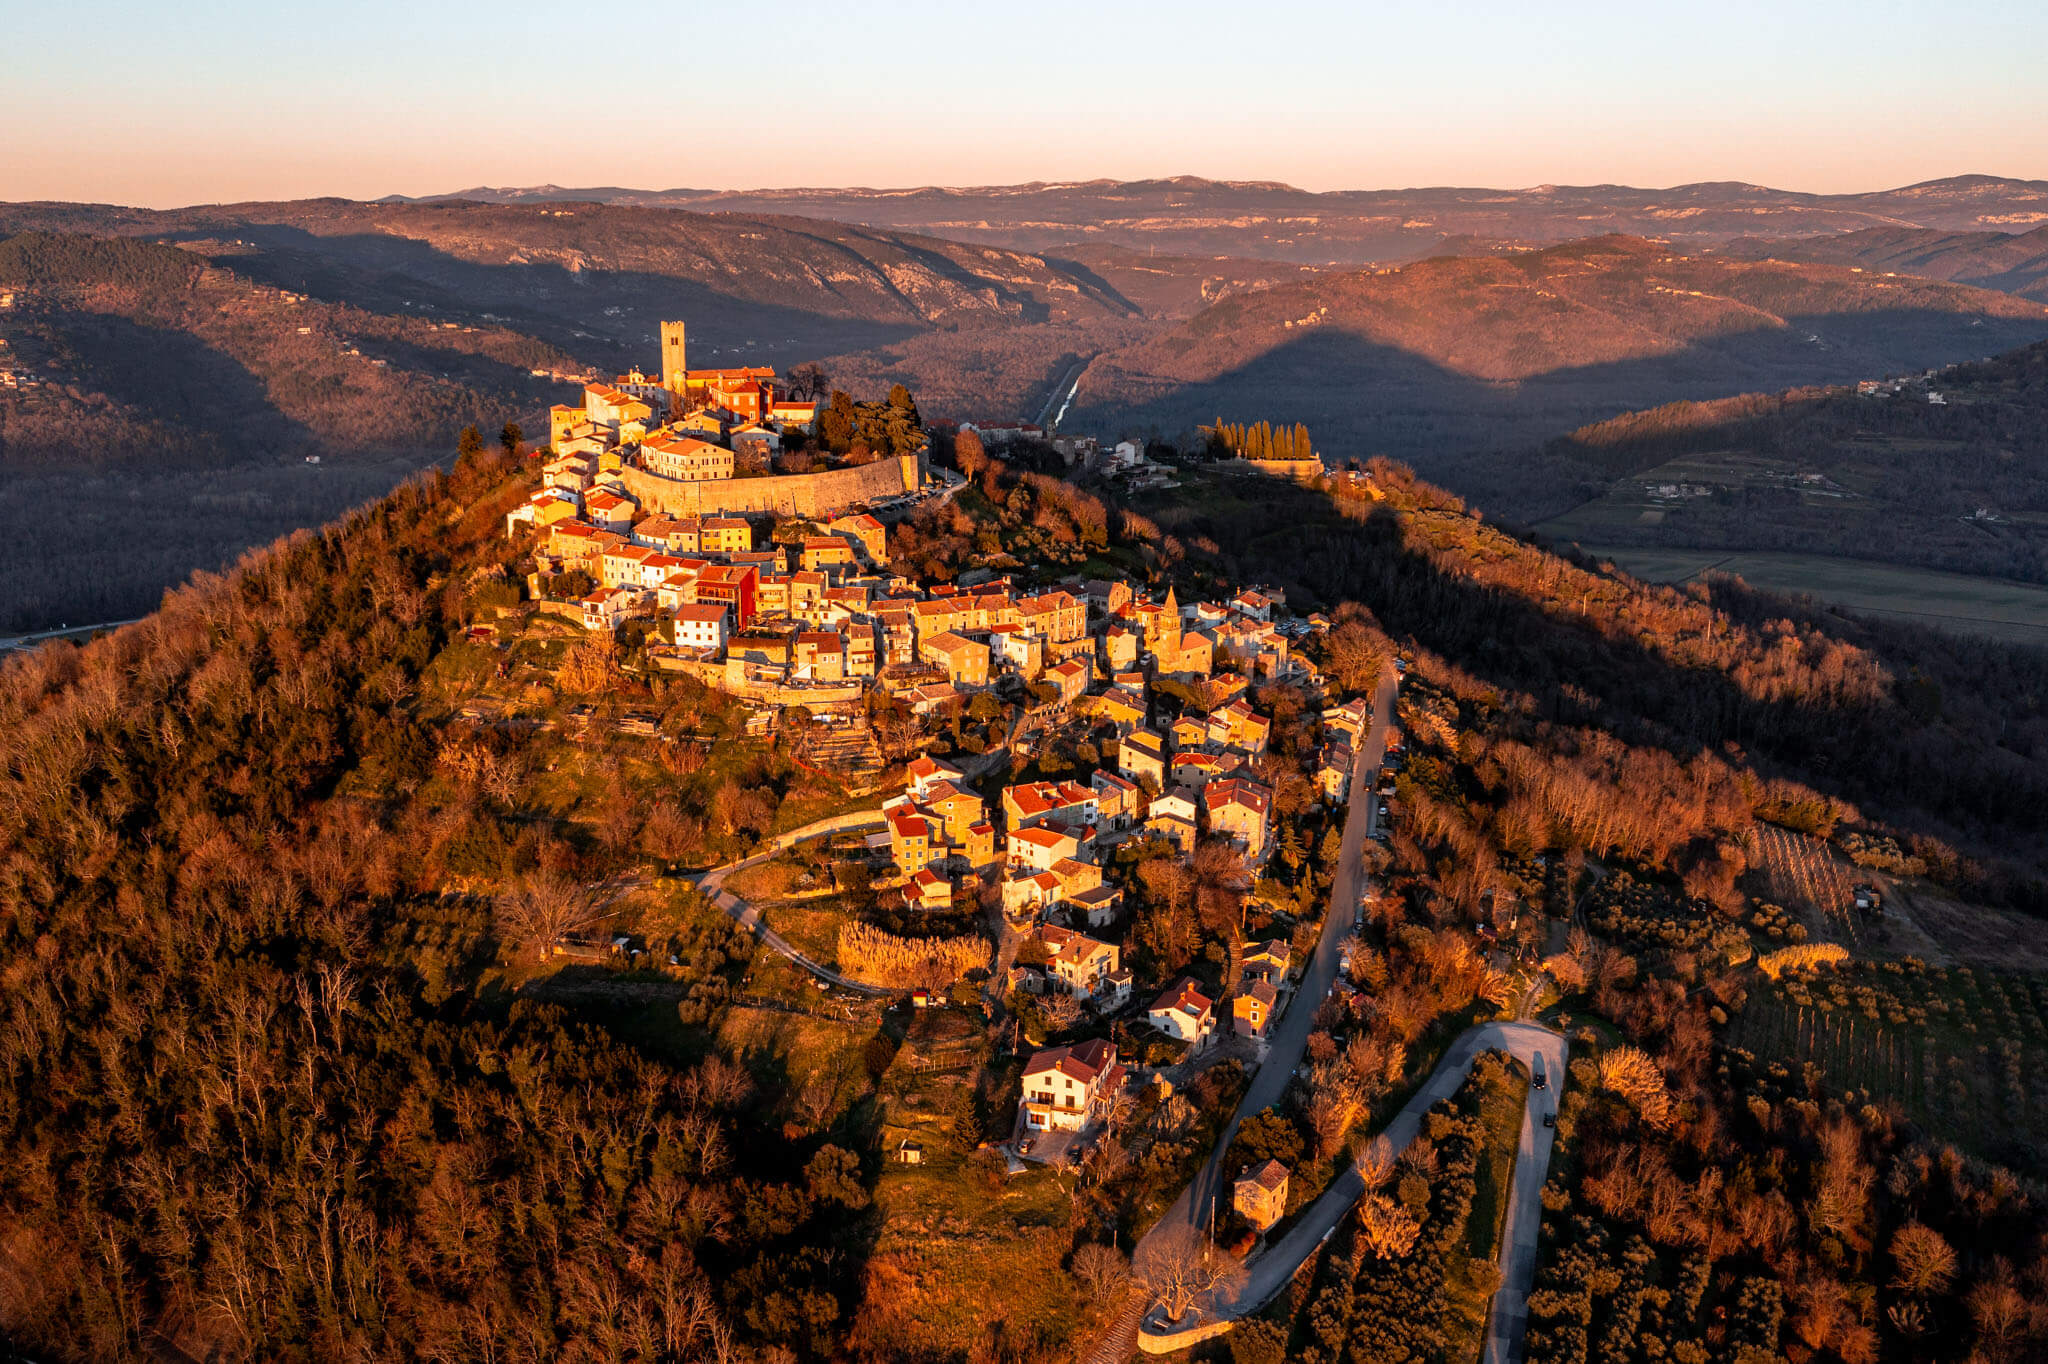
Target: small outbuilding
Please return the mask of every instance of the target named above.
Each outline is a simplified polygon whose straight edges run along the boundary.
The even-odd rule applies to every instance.
[[[1268,1230],[1285,1214],[1290,1172],[1286,1166],[1272,1158],[1244,1171],[1233,1184],[1233,1206],[1260,1234]]]

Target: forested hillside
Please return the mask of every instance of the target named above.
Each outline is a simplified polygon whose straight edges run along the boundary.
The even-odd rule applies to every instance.
[[[1945,231],[1929,228],[1886,226],[1809,238],[1781,239],[1740,238],[1720,248],[1728,254],[1747,259],[1774,259],[1829,264],[1970,284],[2048,302],[2048,227],[2036,227],[2029,231]]]
[[[1076,420],[1188,430],[1219,412],[1269,412],[1307,422],[1340,457],[1386,453],[1456,474],[1460,489],[1493,508],[1512,476],[1494,482],[1492,464],[1512,464],[1511,450],[1653,400],[1700,399],[1802,383],[1843,382],[1982,356],[2048,336],[2048,307],[2005,294],[1931,281],[1882,278],[1841,268],[1690,256],[1640,238],[1604,237],[1520,254],[1435,258],[1393,271],[1327,273],[1302,282],[1227,298],[1164,334],[1098,359],[1082,380]]]
[[[916,1326],[936,1303],[988,1324],[1006,1312],[914,1255],[944,1217],[873,1260],[880,1144],[870,1103],[897,1043],[877,1032],[848,1072],[785,1072],[720,1029],[737,991],[770,968],[688,889],[647,887],[632,928],[670,967],[604,987],[547,952],[638,868],[714,864],[828,808],[837,783],[755,739],[714,693],[636,678],[602,637],[556,652],[555,684],[602,714],[645,706],[668,743],[573,735],[551,688],[533,698],[554,729],[464,716],[498,655],[465,639],[468,624],[516,598],[500,516],[527,488],[515,464],[484,454],[178,592],[152,618],[80,649],[57,645],[0,666],[0,1098],[0,1330],[40,1358],[120,1359],[161,1350],[222,1357],[956,1359]],[[1625,1314],[1614,1358],[1648,1358],[1667,1321],[1714,1345],[1806,1342],[1812,1360],[1950,1359],[1991,1340],[2017,1359],[2044,1324],[1990,1309],[2041,1269],[2039,1212],[1982,1160],[2008,1152],[1943,1155],[1939,1135],[1815,1072],[1795,1097],[1770,1069],[1717,1049],[1752,977],[1731,973],[1737,941],[1788,942],[1784,912],[1751,908],[1757,839],[1768,825],[1889,839],[1955,895],[2040,912],[2048,825],[2048,693],[2037,656],[1874,630],[1727,591],[1680,593],[1578,568],[1490,529],[1394,465],[1333,490],[1205,473],[1138,508],[956,448],[975,489],[923,514],[891,547],[941,580],[994,547],[1039,572],[1107,553],[1195,594],[1233,582],[1279,581],[1296,611],[1328,606],[1337,625],[1307,647],[1342,695],[1371,686],[1395,646],[1415,656],[1399,720],[1412,745],[1391,846],[1371,855],[1387,889],[1352,961],[1364,1041],[1314,1046],[1311,1086],[1374,1104],[1502,988],[1474,928],[1508,901],[1586,913],[1599,933],[1547,962],[1583,1032],[1563,1140],[1589,1173],[1583,1216],[1551,1233],[1536,1348],[1570,1359],[1574,1293],[1604,1303],[1634,1281],[1602,1266],[1643,1218],[1663,1276],[1694,1246],[1706,1280],[1687,1317]],[[1249,1342],[1294,1358],[1450,1337],[1444,1300],[1482,1291],[1487,1125],[1461,1102],[1389,1189],[1387,1215],[1419,1233],[1377,1242],[1351,1229]],[[1052,1238],[1073,1257],[1034,1298],[1121,1283],[1094,1210],[1168,1180],[1185,1144],[1142,1166],[1093,1160],[1031,1244]],[[1143,950],[1194,964],[1217,929],[1167,873],[1131,882]],[[965,1152],[1005,1120],[1006,1096],[964,1091],[946,1128]],[[1945,1273],[1894,1287],[1891,1262],[1929,1226],[1956,1257]],[[1318,1103],[1266,1124],[1331,1159]],[[1312,741],[1314,708],[1262,687],[1292,746]],[[1704,1193],[1699,1170],[1739,1130],[1753,1159]],[[1037,1338],[986,1328],[984,1359],[1033,1358]],[[1699,1210],[1682,1218],[1644,1192],[1682,1186]],[[1587,858],[1613,872],[1589,898]]]
[[[455,738],[417,710],[424,675],[462,626],[470,574],[495,566],[511,467],[485,459],[402,489],[325,532],[298,534],[174,595],[154,617],[83,649],[51,648],[0,671],[0,723],[11,737],[0,779],[0,1146],[0,1330],[44,1358],[331,1356],[406,1358],[720,1357],[736,1330],[823,1356],[856,1262],[843,1251],[862,1194],[834,1147],[760,1125],[743,1072],[717,1059],[694,1065],[632,1049],[557,1007],[467,988],[496,945],[489,896],[450,894],[458,880],[525,888],[529,908],[582,872],[579,848],[428,786]],[[713,992],[723,992],[752,948],[717,922],[671,928]]]
[[[1853,621],[1720,581],[1677,590],[1573,564],[1472,517],[1459,501],[1393,465],[1378,464],[1371,477],[1339,481],[1337,495],[1269,480],[1228,480],[1196,494],[1171,494],[1149,511],[1172,550],[1243,576],[1270,575],[1315,602],[1368,602],[1381,628],[1439,654],[1475,687],[1528,696],[1532,720],[1597,728],[1627,742],[1680,752],[1739,751],[1760,776],[1790,775],[1899,826],[1973,894],[2048,909],[2048,666],[2035,651]]]
[[[1547,536],[1602,545],[1805,550],[2036,582],[2048,581],[2048,345],[2034,345],[1873,395],[1832,387],[1669,405],[1587,426],[1551,443],[1517,468],[1531,508],[1562,492],[1584,505],[1541,526]]]
[[[1915,866],[1959,897],[2048,911],[2048,723],[2040,706],[2048,671],[2038,654],[1855,625],[1731,590],[1675,592],[1572,566],[1476,523],[1446,496],[1383,464],[1336,492],[1204,482],[1153,507],[1166,555],[1233,572],[1285,563],[1290,605],[1338,603],[1324,662],[1339,680],[1373,669],[1381,630],[1415,649],[1400,706],[1408,753],[1391,837],[1349,972],[1360,996],[1323,1007],[1334,1031],[1364,1030],[1314,1071],[1312,1099],[1390,1036],[1425,1050],[1444,1035],[1442,982],[1468,970],[1484,1000],[1455,1019],[1537,1013],[1570,1040],[1541,1229],[1525,1349],[1542,1364],[1804,1360],[1812,1364],[2035,1359],[2048,1335],[2037,1110],[2022,1079],[2048,1000],[2040,974],[2014,970],[2013,944],[2043,940],[2039,918],[1963,947],[1965,929],[1909,938],[1898,919],[1858,925],[1803,899],[1777,903],[1771,850],[1789,840],[1853,850],[1859,868]],[[1368,1192],[1304,1273],[1229,1339],[1240,1362],[1461,1357],[1479,1337],[1524,1083],[1483,1057],[1465,1091],[1433,1112],[1408,1150],[1364,1154]],[[1514,962],[1541,959],[1543,978],[1520,998]],[[1487,1119],[1486,1093],[1511,1085],[1506,1119]],[[1314,1108],[1294,1121],[1306,1152]]]
[[[189,250],[128,239],[25,232],[0,242],[0,287],[14,290],[13,305],[0,313],[0,363],[18,375],[18,386],[0,389],[0,462],[13,490],[0,516],[1,631],[135,616],[195,569],[217,569],[248,547],[376,497],[450,446],[459,427],[473,424],[495,433],[507,420],[528,420],[567,388],[530,371],[573,372],[578,362],[543,342],[493,324],[461,325],[319,301],[266,285]]]

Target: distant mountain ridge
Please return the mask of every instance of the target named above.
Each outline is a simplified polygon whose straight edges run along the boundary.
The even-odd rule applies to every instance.
[[[1727,254],[1748,259],[1778,259],[1895,272],[1995,289],[2048,303],[2048,224],[2026,232],[1976,231],[1954,232],[1931,228],[1877,228],[1796,240],[1741,238],[1721,248]]]
[[[480,187],[409,202],[464,200],[501,203],[584,202],[753,213],[797,213],[1040,251],[1086,239],[1191,254],[1230,254],[1321,265],[1398,261],[1432,253],[1461,236],[1543,244],[1611,231],[1696,243],[1745,236],[1793,237],[1877,227],[1913,227],[1955,231],[2020,231],[2048,223],[2048,181],[1965,174],[1891,189],[1851,194],[1816,194],[1737,182],[1705,182],[1661,188],[1544,185],[1519,189],[1436,187],[1315,192],[1272,181],[1215,181],[1189,175],[1136,181],[1090,180],[979,187],[807,188],[728,190],[535,187]]]

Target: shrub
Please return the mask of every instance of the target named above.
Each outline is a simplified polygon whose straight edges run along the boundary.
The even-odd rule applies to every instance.
[[[990,945],[980,937],[936,938],[900,938],[866,923],[854,922],[841,925],[838,938],[838,968],[851,978],[869,984],[904,988],[919,987],[934,988],[949,984],[971,969],[986,969],[990,962]]]
[[[1788,971],[1807,969],[1823,964],[1836,964],[1847,960],[1849,954],[1845,948],[1835,943],[1804,943],[1775,950],[1760,957],[1757,964],[1767,977],[1775,981]]]

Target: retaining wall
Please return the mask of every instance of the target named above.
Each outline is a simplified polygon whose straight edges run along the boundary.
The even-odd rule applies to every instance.
[[[881,459],[864,466],[807,474],[697,481],[674,480],[631,466],[619,472],[626,487],[643,508],[679,517],[770,512],[810,517],[823,517],[861,504],[917,490],[927,478],[927,454],[923,453]]]

